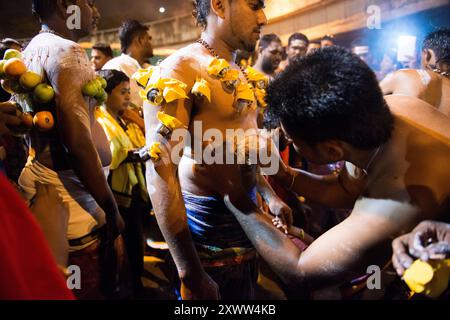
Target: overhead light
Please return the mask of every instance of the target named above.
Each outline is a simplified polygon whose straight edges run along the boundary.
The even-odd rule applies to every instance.
[[[165,7],[160,7],[159,10],[160,13],[165,13],[166,10]]]
[[[408,61],[415,57],[416,53],[416,42],[417,38],[414,36],[404,35],[400,35],[397,40],[397,60],[400,61]]]

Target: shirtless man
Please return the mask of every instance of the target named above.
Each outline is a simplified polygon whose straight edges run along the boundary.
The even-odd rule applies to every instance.
[[[416,97],[429,103],[448,116],[450,116],[450,29],[443,29],[431,33],[427,35],[423,42],[422,61],[422,69],[418,70],[414,69],[404,69],[387,76],[380,84],[383,94],[401,94]]]
[[[18,101],[27,108],[37,111],[43,107],[55,116],[55,128],[47,132],[31,131],[31,146],[34,150],[35,156],[31,163],[23,169],[19,182],[28,201],[32,202],[36,192],[36,182],[54,185],[69,208],[69,220],[67,234],[70,248],[69,264],[73,263],[74,256],[80,259],[86,251],[85,257],[90,257],[95,248],[99,245],[98,237],[100,232],[105,236],[102,246],[109,251],[123,224],[115,201],[104,174],[104,169],[109,166],[111,159],[108,140],[99,124],[95,121],[94,110],[96,103],[95,99],[83,97],[82,86],[95,77],[86,53],[75,41],[91,33],[95,28],[99,15],[93,0],[79,0],[74,3],[79,6],[81,15],[81,29],[69,30],[66,25],[67,11],[65,1],[37,1],[33,2],[33,11],[42,24],[42,31],[33,38],[23,53],[25,63],[29,69],[42,75],[55,90],[55,101],[49,106],[31,105],[17,97]],[[93,276],[85,270],[82,279],[82,291],[92,293],[99,290],[84,283],[85,277]],[[85,266],[80,266],[83,273],[83,267],[92,267],[93,261],[88,259]],[[103,270],[102,275],[108,275],[107,270]]]
[[[367,266],[376,265],[383,267],[392,255],[390,244],[393,238],[412,229],[419,221],[427,219],[443,219],[450,211],[450,172],[446,165],[450,159],[450,119],[422,101],[412,97],[400,96],[386,97],[386,104],[377,83],[376,76],[363,61],[339,47],[320,49],[288,67],[284,73],[268,87],[269,113],[281,122],[282,130],[293,140],[294,146],[311,162],[323,164],[344,160],[348,163],[338,176],[320,176],[283,166],[276,176],[277,180],[311,201],[338,208],[353,208],[351,216],[318,238],[303,252],[263,217],[238,186],[240,172],[236,170],[227,172],[227,178],[219,174],[223,169],[213,171],[218,181],[224,181],[223,186],[226,204],[234,214],[258,251],[287,284],[295,287],[298,292],[318,289],[342,284],[366,273]]]
[[[181,298],[186,299],[215,299],[219,297],[218,282],[221,297],[225,299],[252,299],[257,273],[255,251],[235,219],[227,210],[220,195],[219,184],[215,177],[207,172],[209,167],[193,160],[203,153],[186,148],[178,166],[164,157],[170,156],[172,147],[179,142],[168,142],[164,135],[155,132],[160,124],[156,116],[158,111],[177,118],[189,131],[191,138],[187,142],[191,147],[202,140],[203,133],[208,129],[214,129],[225,136],[227,129],[256,129],[256,103],[242,105],[235,96],[237,90],[206,70],[211,63],[225,60],[239,77],[241,84],[248,88],[247,79],[234,62],[233,53],[238,49],[253,51],[260,34],[261,27],[267,22],[263,9],[264,0],[196,0],[194,15],[204,30],[200,40],[176,52],[161,64],[161,78],[171,78],[183,82],[188,99],[178,99],[169,103],[164,101],[156,107],[147,101],[143,104],[148,146],[161,142],[161,159],[147,162],[147,179],[149,192],[159,224],[176,265],[181,282]],[[205,81],[211,92],[210,101],[204,96],[194,96],[191,92],[194,85],[200,78]],[[254,198],[255,174],[253,170],[246,179],[242,188]],[[282,211],[283,205],[273,197],[274,203],[272,211]],[[198,134],[196,127],[200,122],[202,126]]]

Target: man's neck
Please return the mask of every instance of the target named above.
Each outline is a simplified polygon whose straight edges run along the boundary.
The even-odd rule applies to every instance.
[[[207,42],[210,47],[216,52],[219,57],[228,61],[234,61],[235,53],[236,49],[233,48],[227,44],[224,40],[208,31],[204,31],[201,36],[202,39]]]
[[[138,62],[141,67],[143,67],[146,62],[147,62],[146,57],[145,57],[142,55],[136,50],[130,50],[132,49],[128,50],[127,49],[126,55],[127,55],[134,59]]]
[[[57,20],[53,20],[51,21],[47,21],[42,24],[41,29],[42,30],[49,30],[53,31],[62,37],[73,41],[78,43],[79,38],[76,34],[76,33],[68,29],[64,21]]]
[[[351,162],[359,168],[368,171],[375,165],[384,146],[382,145],[378,147],[370,150],[362,150],[354,148],[351,152],[348,152],[345,160]]]

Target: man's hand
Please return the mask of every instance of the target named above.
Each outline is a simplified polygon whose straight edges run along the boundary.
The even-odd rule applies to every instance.
[[[393,250],[393,257],[392,259],[394,267],[399,275],[402,276],[405,270],[412,264],[413,260],[418,258],[424,261],[431,259],[445,259],[450,257],[450,224],[431,221],[423,221],[410,233],[406,234],[395,239],[392,244]]]
[[[48,242],[54,256],[58,264],[65,266],[67,265],[68,253],[67,231],[69,215],[67,204],[63,203],[62,198],[54,186],[43,184],[36,182],[36,194],[31,209],[41,228]]]
[[[292,212],[291,208],[284,203],[281,199],[277,198],[273,198],[268,205],[270,212],[276,217],[272,220],[274,225],[281,230],[286,234],[288,234],[288,231],[293,221]]]
[[[11,134],[11,128],[18,127],[20,126],[22,122],[20,118],[18,117],[17,112],[17,108],[15,104],[10,102],[0,102],[0,136],[1,136],[5,134]]]
[[[123,232],[125,228],[125,224],[120,214],[118,213],[111,214],[113,213],[111,213],[106,215],[106,229],[105,236],[103,239],[104,242],[112,246],[113,245],[116,238]]]
[[[145,126],[143,118],[139,115],[138,111],[133,110],[129,108],[127,109],[125,109],[121,115],[123,119],[124,119],[127,121],[132,122],[139,126],[140,129],[144,132],[145,132]]]
[[[100,285],[102,293],[107,297],[113,296],[117,286],[117,278],[119,273],[118,269],[121,263],[120,261],[121,257],[119,253],[119,245],[122,240],[120,235],[124,228],[124,223],[122,218],[118,212],[116,213],[111,212],[106,215],[106,224],[100,235],[100,264],[102,272],[101,274]]]
[[[203,272],[202,276],[198,279],[194,281],[187,282],[182,280],[181,283],[180,293],[183,300],[219,300],[220,298],[219,287],[209,275]]]

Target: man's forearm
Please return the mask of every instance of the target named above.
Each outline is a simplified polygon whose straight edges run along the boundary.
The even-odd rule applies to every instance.
[[[278,199],[278,197],[273,189],[265,178],[261,173],[262,172],[257,172],[256,176],[256,180],[257,184],[256,183],[257,190],[261,195],[264,200],[267,204],[270,204],[274,199]]]
[[[351,208],[356,200],[355,196],[347,192],[340,183],[338,176],[332,175],[323,176],[310,173],[303,170],[293,169],[289,167],[283,166],[275,177],[279,183],[285,186],[290,190],[304,197],[309,201],[321,204],[329,207],[340,208]]]
[[[255,204],[247,196],[237,195],[235,196],[227,196],[224,198],[228,208],[233,213],[258,252],[277,274],[282,278],[285,283],[297,285],[301,284],[304,280],[302,272],[298,270],[298,264],[301,253],[300,249],[284,234],[275,228],[265,216],[261,214]],[[240,206],[237,209],[236,205]]]

